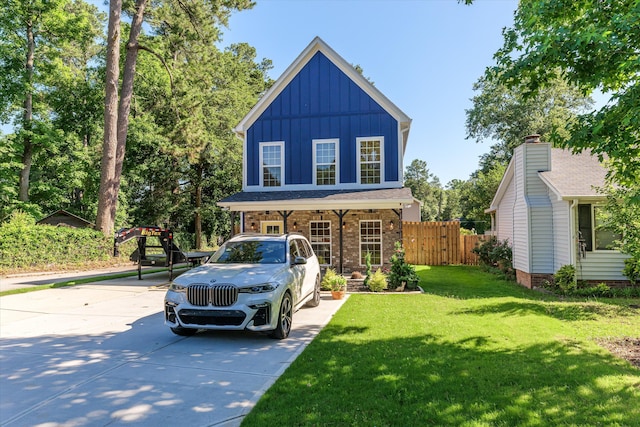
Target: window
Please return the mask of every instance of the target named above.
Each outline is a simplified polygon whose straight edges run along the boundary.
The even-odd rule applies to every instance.
[[[331,221],[310,221],[310,243],[321,265],[331,265]]]
[[[261,233],[264,234],[282,234],[283,226],[283,221],[262,221],[260,225],[261,227]]]
[[[261,178],[263,187],[278,187],[282,186],[284,166],[284,157],[283,150],[284,145],[281,141],[274,143],[260,143],[260,161],[262,169],[262,174]]]
[[[359,160],[359,182],[362,184],[378,184],[382,182],[382,163],[383,141],[381,137],[376,138],[358,138]]]
[[[367,252],[371,253],[371,265],[382,265],[382,237],[381,220],[368,220],[366,221],[360,221],[360,265],[366,265],[365,258]]]
[[[314,158],[314,166],[315,182],[317,186],[326,185],[334,185],[339,181],[338,176],[338,139],[331,139],[329,140],[313,140],[314,150],[313,154]]]
[[[580,244],[583,244],[586,251],[601,250],[615,250],[614,242],[621,239],[621,235],[613,231],[605,226],[605,221],[607,213],[604,207],[590,204],[580,204],[578,207],[578,223]]]

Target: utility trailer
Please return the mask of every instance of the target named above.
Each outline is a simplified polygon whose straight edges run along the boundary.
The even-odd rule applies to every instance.
[[[129,260],[138,262],[138,278],[142,280],[141,270],[143,266],[160,266],[169,268],[170,276],[171,281],[173,278],[173,268],[174,264],[188,263],[192,265],[200,264],[213,253],[211,252],[184,252],[173,242],[173,231],[156,226],[140,226],[127,229],[121,229],[115,234],[114,243],[114,256],[119,256],[119,246],[124,243],[134,238],[137,238],[137,249],[130,255]],[[158,249],[162,249],[162,253],[147,253],[147,249]]]

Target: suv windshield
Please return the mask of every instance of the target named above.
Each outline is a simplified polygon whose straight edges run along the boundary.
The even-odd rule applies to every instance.
[[[269,241],[240,241],[238,242],[227,242],[213,255],[209,262],[212,263],[228,263],[251,264],[264,264],[283,263],[286,261],[285,248],[285,242],[279,241],[275,242]]]

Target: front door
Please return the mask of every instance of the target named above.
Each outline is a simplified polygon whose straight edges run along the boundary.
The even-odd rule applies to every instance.
[[[261,234],[283,234],[284,226],[283,221],[261,221]]]

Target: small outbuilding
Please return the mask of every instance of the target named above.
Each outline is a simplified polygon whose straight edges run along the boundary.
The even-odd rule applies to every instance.
[[[36,222],[36,224],[45,225],[61,226],[65,226],[75,228],[93,228],[94,224],[87,220],[73,214],[65,210],[60,209],[48,215]]]

